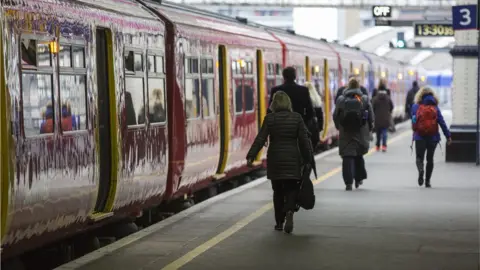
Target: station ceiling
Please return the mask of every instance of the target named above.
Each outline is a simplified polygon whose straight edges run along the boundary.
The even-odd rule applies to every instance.
[[[419,65],[428,70],[433,71],[452,70],[452,58],[448,51],[428,51],[401,49],[390,49],[389,42],[396,44],[397,32],[405,32],[405,39],[407,43],[407,47],[414,47],[414,41],[418,41],[422,42],[422,47],[435,47],[440,48],[448,46],[452,48],[455,41],[453,37],[431,38],[414,38],[413,27],[373,27],[357,34],[342,42],[350,46],[358,47],[362,50],[378,54],[378,55],[403,61],[408,62],[413,65]]]

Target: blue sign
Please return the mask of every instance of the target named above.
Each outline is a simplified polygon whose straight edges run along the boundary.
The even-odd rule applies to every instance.
[[[477,29],[477,5],[464,5],[460,6],[453,6],[452,9],[452,22],[454,30],[462,30]]]

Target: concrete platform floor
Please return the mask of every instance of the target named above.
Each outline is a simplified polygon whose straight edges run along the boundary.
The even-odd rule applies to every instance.
[[[409,149],[411,132],[400,129],[394,136],[387,153],[373,153],[365,158],[369,177],[360,189],[346,193],[339,167],[341,161],[336,152],[318,160],[320,178],[316,187],[317,204],[314,210],[296,213],[294,233],[290,235],[273,230],[274,221],[271,206],[271,186],[267,182],[217,202],[161,228],[140,239],[125,240],[121,248],[107,247],[97,253],[97,260],[81,259],[57,269],[73,269],[92,270],[109,269],[124,270],[183,269],[187,270],[236,269],[261,270],[265,269],[288,270],[292,269],[379,270],[479,270],[479,202],[480,168],[467,164],[446,164],[439,147],[436,154],[436,164],[430,190],[417,185],[414,157]]]

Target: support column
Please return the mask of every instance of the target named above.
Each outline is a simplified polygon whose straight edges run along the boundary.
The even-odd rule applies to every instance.
[[[446,147],[446,162],[476,162],[476,129],[478,69],[478,30],[471,30],[455,31],[455,46],[450,52],[453,58],[453,77],[452,100],[452,109],[453,117],[451,126],[452,140],[452,144]],[[456,5],[462,5],[477,4],[477,0],[459,0]]]

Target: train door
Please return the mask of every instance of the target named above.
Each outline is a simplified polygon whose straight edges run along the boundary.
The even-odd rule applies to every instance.
[[[107,47],[112,43],[108,41],[111,36],[109,29],[96,29],[96,57],[98,104],[98,114],[99,126],[98,130],[99,140],[99,154],[100,170],[98,194],[95,209],[96,212],[108,212],[107,203],[111,189],[113,165],[111,153],[112,153],[112,142],[113,140],[111,130],[112,125],[110,108],[116,105],[111,103],[114,98],[110,93],[113,91],[109,82],[109,78],[111,75],[110,65],[112,65],[111,58],[111,48]]]
[[[9,155],[9,148],[7,144],[9,131],[7,129],[8,125],[7,114],[7,95],[5,76],[6,69],[4,69],[3,48],[3,28],[2,21],[0,21],[0,91],[0,152],[8,158],[2,158],[0,162],[1,195],[1,213],[0,220],[1,224],[0,239],[4,239],[3,238],[6,232],[6,222],[8,214],[9,190],[9,164],[10,160]]]
[[[220,128],[220,155],[218,167],[217,174],[223,174],[226,166],[229,150],[230,133],[229,98],[229,90],[228,86],[227,69],[228,65],[227,60],[227,53],[225,45],[220,45],[218,52],[218,62],[217,69],[218,67],[219,85],[219,94]]]

